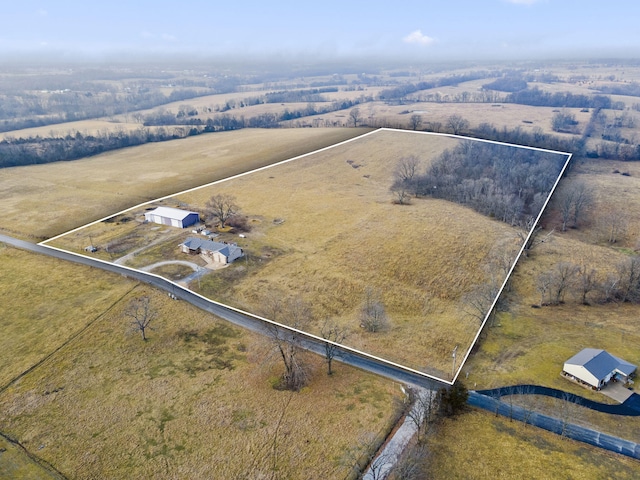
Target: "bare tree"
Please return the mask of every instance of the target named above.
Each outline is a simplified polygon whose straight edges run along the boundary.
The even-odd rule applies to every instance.
[[[224,228],[225,224],[229,218],[238,213],[239,207],[237,206],[235,197],[227,194],[218,194],[213,196],[212,196],[206,204],[207,213],[210,218],[213,218],[218,220],[220,224],[220,228]]]
[[[425,472],[428,466],[429,454],[428,447],[423,444],[417,444],[413,445],[409,445],[398,461],[393,469],[390,480],[420,480],[426,478]]]
[[[361,119],[361,116],[359,108],[355,108],[351,109],[349,113],[349,117],[352,122],[354,127],[357,127]]]
[[[410,118],[410,124],[413,130],[417,130],[422,124],[422,119],[421,115],[417,114],[413,114]]]
[[[391,191],[394,195],[394,203],[400,205],[407,205],[411,204],[411,196],[405,184],[401,183],[397,183],[391,187]]]
[[[348,329],[337,324],[335,321],[327,319],[323,325],[321,331],[322,338],[329,341],[325,343],[325,358],[327,363],[328,375],[332,375],[332,362],[335,357],[339,347],[335,344],[342,344],[349,334]]]
[[[378,295],[371,287],[367,287],[365,291],[365,297],[359,313],[360,326],[366,330],[373,333],[381,331],[388,327],[388,318],[386,314],[384,306]]]
[[[578,267],[577,274],[576,285],[580,298],[581,303],[588,306],[587,297],[589,293],[598,289],[599,285],[597,277],[597,270],[590,268],[584,264]]]
[[[577,228],[584,215],[585,210],[593,204],[593,196],[584,182],[577,182],[564,189],[559,196],[559,205],[562,222],[562,231],[565,232],[571,220],[572,227]]]
[[[433,390],[420,389],[418,390],[411,390],[411,397],[413,401],[413,405],[407,414],[407,418],[413,423],[417,431],[417,442],[422,443],[425,441],[428,434],[434,426],[434,421],[438,412],[438,407],[436,403],[436,394]]]
[[[553,282],[553,278],[550,272],[544,272],[537,276],[536,283],[536,288],[540,294],[540,305],[541,307],[549,303],[547,296],[551,288]]]
[[[454,115],[449,116],[447,120],[447,126],[453,134],[457,135],[469,127],[469,122],[461,116],[457,114],[452,114]]]
[[[619,282],[617,288],[617,295],[622,302],[636,302],[640,301],[640,256],[633,256],[618,265],[616,269]]]
[[[462,297],[463,309],[467,315],[482,323],[486,317],[500,289],[500,285],[495,280],[476,285]]]
[[[608,212],[602,215],[599,223],[600,223],[609,243],[615,243],[626,234],[628,225],[628,213],[621,210],[615,210],[612,212]]]
[[[125,317],[130,319],[132,329],[141,333],[143,341],[147,341],[146,331],[151,329],[150,324],[157,318],[157,312],[152,308],[150,298],[150,297],[146,295],[132,300],[124,312]]]
[[[393,175],[396,182],[408,183],[409,184],[413,182],[418,171],[420,164],[420,160],[414,155],[410,155],[399,159],[394,169]]]
[[[264,331],[278,354],[281,358],[285,369],[279,387],[288,390],[297,391],[306,385],[308,378],[308,369],[301,357],[303,350],[301,345],[302,337],[300,333],[283,328],[273,324],[267,324]],[[266,317],[278,323],[285,323],[297,330],[303,330],[311,320],[311,312],[309,307],[299,299],[295,298],[282,301],[280,296],[271,294],[263,303],[263,310]]]
[[[552,303],[557,305],[564,302],[565,294],[573,285],[577,274],[579,270],[579,267],[568,262],[559,262],[556,266],[551,275],[550,294]]]

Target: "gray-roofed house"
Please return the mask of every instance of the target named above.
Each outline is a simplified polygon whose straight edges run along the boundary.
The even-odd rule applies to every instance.
[[[182,249],[183,253],[198,254],[208,262],[213,263],[226,264],[231,263],[238,258],[242,257],[244,254],[243,250],[234,243],[228,243],[216,242],[200,238],[193,237],[189,237],[180,245]]]
[[[145,220],[156,223],[181,228],[185,228],[200,221],[199,214],[196,212],[187,211],[179,209],[161,206],[145,213]]]
[[[598,390],[604,387],[607,383],[613,379],[626,383],[629,381],[629,377],[636,371],[637,366],[616,357],[601,349],[585,348],[565,362],[562,373],[570,379],[587,385]]]

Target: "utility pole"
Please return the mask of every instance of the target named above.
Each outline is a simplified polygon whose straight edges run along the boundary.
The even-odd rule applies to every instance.
[[[456,358],[457,353],[458,345],[456,345],[452,353],[452,364],[453,362],[452,369],[452,380],[455,376]]]

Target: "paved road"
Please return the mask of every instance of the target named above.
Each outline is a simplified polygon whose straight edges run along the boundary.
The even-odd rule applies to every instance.
[[[146,283],[163,290],[176,297],[239,326],[263,334],[267,333],[265,327],[269,321],[262,318],[207,299],[159,276],[86,256],[74,254],[51,247],[35,244],[8,236],[0,234],[0,241],[18,248],[72,262],[98,268]],[[400,382],[428,389],[437,389],[448,384],[434,377],[401,366],[374,356],[346,347],[338,345],[336,351],[335,360],[391,379]],[[304,332],[296,331],[297,335],[302,338],[302,347],[308,350],[324,356],[327,341]],[[271,323],[289,335],[294,331],[289,327]]]
[[[560,419],[536,413],[524,408],[498,401],[494,398],[472,391],[469,394],[468,404],[526,423],[533,425],[563,436],[633,458],[640,459],[640,444],[609,435],[564,421]]]

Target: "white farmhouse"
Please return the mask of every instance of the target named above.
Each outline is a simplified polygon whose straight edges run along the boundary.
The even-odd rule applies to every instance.
[[[594,389],[602,389],[612,378],[618,380],[624,383],[628,381],[630,376],[636,371],[637,367],[630,363],[616,357],[601,349],[585,348],[565,362],[562,373],[570,379],[590,386]]]

